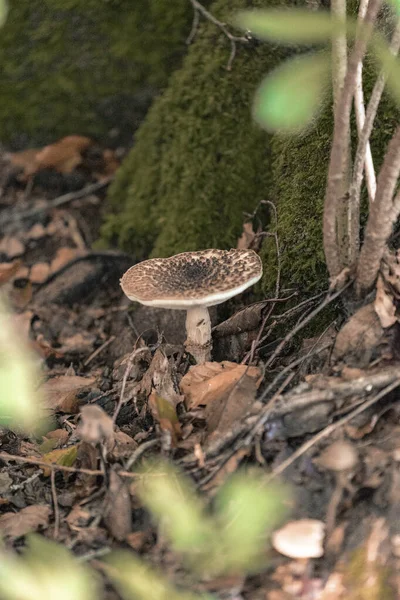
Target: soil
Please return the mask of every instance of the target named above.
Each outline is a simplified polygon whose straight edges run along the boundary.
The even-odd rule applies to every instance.
[[[32,521],[32,529],[62,544],[97,569],[100,556],[119,548],[131,548],[152,564],[197,591],[214,591],[218,598],[254,600],[307,600],[400,598],[399,564],[400,506],[400,444],[399,379],[396,357],[397,323],[385,331],[377,325],[377,317],[368,310],[352,333],[353,344],[350,360],[342,336],[335,347],[341,316],[313,337],[299,341],[299,333],[324,308],[340,300],[340,293],[331,292],[301,301],[255,301],[250,292],[213,315],[214,361],[204,382],[232,369],[223,391],[214,391],[188,407],[188,392],[181,382],[194,361],[184,352],[184,313],[133,305],[123,296],[118,279],[136,260],[119,251],[96,251],[91,248],[99,233],[107,184],[93,193],[81,193],[57,207],[54,190],[36,184],[28,194],[23,185],[9,185],[1,197],[0,278],[3,290],[24,331],[24,336],[37,355],[53,417],[52,427],[41,438],[0,427],[0,532],[3,514],[21,515],[27,507],[47,507],[47,513]],[[312,559],[305,573],[296,561],[269,549],[260,573],[243,578],[195,581],[182,571],[179,557],[173,554],[137,496],[133,482],[136,470],[151,457],[166,457],[190,476],[199,491],[209,502],[228,476],[242,467],[253,467],[271,480],[283,482],[290,491],[290,519],[318,518],[326,525],[323,557]],[[356,463],[346,474],[345,486],[338,494],[339,477],[317,461],[323,451],[336,441],[345,441],[356,451]],[[123,481],[128,493],[128,508],[107,508],[115,477]],[[25,534],[11,529],[6,536],[7,548],[21,549]],[[78,434],[84,423],[93,424],[98,418],[100,435]],[[167,418],[156,398],[162,398],[175,409]],[[117,592],[108,585],[106,598],[118,598]],[[48,453],[58,450],[63,458],[55,460]],[[89,172],[84,184],[93,185]],[[385,572],[385,587],[379,583]],[[363,333],[368,332],[368,349]]]

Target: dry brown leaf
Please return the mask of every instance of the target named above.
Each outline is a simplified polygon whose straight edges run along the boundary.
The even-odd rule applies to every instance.
[[[176,407],[167,400],[157,394],[157,393],[154,389],[149,397],[149,407],[154,418],[159,424],[161,431],[170,433],[172,445],[175,447],[178,439],[181,435],[181,430],[180,425],[176,411]]]
[[[121,431],[119,431],[114,434],[115,441],[115,445],[112,450],[112,456],[115,460],[124,459],[128,457],[135,451],[139,444],[132,438],[128,435]]]
[[[83,136],[72,135],[63,138],[56,142],[45,147],[37,153],[33,162],[29,170],[25,169],[25,174],[30,175],[43,169],[50,168],[64,174],[71,173],[82,161],[82,152],[88,148],[93,143],[91,139]]]
[[[50,273],[50,267],[49,263],[45,262],[38,262],[31,267],[29,275],[31,282],[36,284],[40,284],[46,281]]]
[[[21,267],[22,264],[20,260],[16,260],[11,263],[0,263],[0,286],[4,284],[13,279]]]
[[[149,368],[143,377],[141,384],[141,391],[148,395],[154,388],[158,395],[175,407],[180,402],[184,399],[176,392],[172,377],[172,367],[163,351],[159,348],[155,353]]]
[[[96,339],[96,336],[87,332],[79,332],[69,337],[65,337],[61,335],[59,337],[59,341],[62,345],[57,350],[60,354],[71,353],[75,353],[79,354],[93,350],[93,346]]]
[[[396,315],[395,317],[396,309],[392,296],[387,289],[381,276],[379,276],[377,281],[376,290],[376,297],[374,303],[375,310],[380,320],[380,322],[383,328],[387,328],[392,326],[397,320]]]
[[[56,272],[70,262],[76,258],[86,253],[81,250],[76,248],[66,247],[61,247],[57,252],[55,258],[51,261],[50,270],[52,274]]]
[[[82,507],[78,505],[75,505],[70,512],[66,518],[66,521],[71,530],[78,531],[82,528],[88,526],[93,517],[90,511],[86,510]]]
[[[249,249],[256,236],[251,222],[247,222],[243,224],[243,231],[241,236],[238,241],[237,245],[237,249]]]
[[[100,407],[96,405],[86,405],[81,408],[81,420],[77,432],[78,437],[87,443],[95,445],[99,443],[104,444],[109,452],[113,447],[115,442],[114,437],[114,426],[113,421],[109,415]]]
[[[105,504],[104,521],[107,528],[116,540],[123,541],[132,530],[132,509],[129,488],[122,478],[113,470],[110,470],[109,485],[106,497]]]
[[[31,505],[21,510],[17,513],[8,512],[0,516],[0,531],[5,538],[17,538],[27,534],[27,533],[38,530],[41,527],[47,527],[51,510],[49,506],[37,505]]]
[[[69,437],[69,433],[64,429],[58,429],[51,431],[46,434],[45,439],[52,439],[56,440],[59,446],[63,445],[68,441]]]
[[[4,253],[11,259],[15,258],[23,254],[25,250],[25,246],[16,236],[6,235],[1,239],[0,244],[0,253]]]
[[[47,406],[55,411],[70,412],[75,400],[77,405],[76,395],[79,391],[92,386],[95,381],[94,377],[87,378],[73,375],[73,376],[64,375],[62,376],[57,376],[49,380],[42,385],[41,389],[45,397]]]
[[[181,380],[180,387],[185,397],[185,404],[188,409],[192,409],[202,405],[207,405],[222,397],[228,391],[245,375],[248,378],[253,379],[257,382],[261,376],[261,371],[256,367],[250,367],[227,361],[221,362],[209,362],[191,367],[189,371]]]
[[[30,280],[24,278],[14,279],[13,287],[9,295],[10,299],[12,303],[15,308],[21,309],[25,308],[32,298],[33,289]]]
[[[42,238],[46,236],[47,234],[46,228],[40,223],[36,223],[33,227],[26,232],[24,238],[30,240],[37,240]]]
[[[213,435],[208,438],[220,436],[230,430],[233,425],[241,421],[251,408],[255,400],[258,385],[260,381],[260,373],[258,369],[254,368],[258,372],[253,377],[247,373],[243,374],[231,387],[227,389],[220,395],[214,397],[212,401],[209,401],[205,409],[205,417],[208,433]]]
[[[10,161],[13,166],[19,168],[23,170],[23,177],[30,173],[34,173],[36,166],[36,157],[40,149],[27,149],[23,151],[10,154]]]

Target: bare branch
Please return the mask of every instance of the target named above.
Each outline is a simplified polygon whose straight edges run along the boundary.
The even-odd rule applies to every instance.
[[[366,13],[364,24],[365,28],[363,34],[358,36],[348,62],[348,66],[343,89],[338,102],[334,127],[334,131],[324,208],[323,230],[324,242],[324,249],[328,270],[331,277],[336,277],[341,271],[343,266],[340,259],[339,248],[337,237],[337,221],[338,208],[346,175],[348,160],[348,140],[352,102],[356,81],[358,65],[365,55],[370,35],[372,31],[382,0],[370,0]]]
[[[363,65],[360,61],[357,71],[357,78],[355,94],[355,107],[357,127],[358,135],[360,135],[365,123],[365,110],[363,89],[362,82],[362,77]],[[370,202],[372,202],[375,196],[376,190],[376,178],[370,145],[368,140],[365,155],[365,172],[368,191]],[[364,20],[369,0],[364,0],[360,1],[359,16],[360,21]]]
[[[382,167],[379,174],[375,201],[371,205],[365,234],[365,238],[357,267],[356,287],[358,296],[372,288],[376,279],[382,258],[386,248],[386,244],[392,230],[393,224],[398,216],[395,212],[393,198],[400,173],[400,125],[389,144]]]
[[[353,176],[350,188],[350,205],[358,222],[359,220],[359,210],[360,205],[361,189],[363,177],[364,162],[367,149],[374,122],[382,95],[386,82],[386,75],[382,70],[374,86],[367,109],[365,121],[361,133],[359,133],[359,139],[354,162],[353,172]],[[398,54],[400,47],[400,22],[396,28],[391,41],[390,49],[394,56]],[[357,230],[357,235],[351,240],[353,244],[353,250],[352,254],[355,261],[359,251],[359,236]]]
[[[232,64],[236,54],[236,43],[249,43],[249,37],[243,36],[235,36],[227,29],[226,24],[222,22],[215,17],[197,0],[190,0],[194,10],[194,15],[192,28],[187,41],[188,45],[192,42],[197,32],[200,14],[209,21],[218,27],[230,41],[231,47],[231,53],[226,68],[227,70],[231,70]]]

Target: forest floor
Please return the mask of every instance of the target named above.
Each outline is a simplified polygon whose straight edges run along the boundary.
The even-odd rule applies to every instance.
[[[288,292],[288,300],[252,302],[251,291],[224,309],[225,322],[214,312],[214,362],[194,368],[184,351],[183,314],[135,306],[123,296],[118,281],[133,259],[122,253],[91,250],[99,235],[109,174],[93,177],[93,169],[86,170],[82,190],[59,196],[63,177],[39,182],[30,190],[16,180],[4,187],[0,202],[0,284],[15,315],[15,328],[36,354],[44,378],[40,387],[53,418],[52,426],[41,439],[0,428],[0,529],[9,548],[21,549],[26,534],[33,530],[68,547],[75,555],[93,565],[114,548],[129,548],[178,581],[183,577],[180,562],[157,532],[136,494],[135,471],[148,457],[167,456],[193,479],[199,492],[211,498],[231,473],[244,466],[255,466],[272,480],[284,482],[291,494],[290,520],[313,518],[325,523],[324,555],[311,561],[305,575],[298,562],[269,548],[259,575],[192,582],[192,590],[213,592],[220,598],[255,600],[335,600],[341,598],[364,600],[400,598],[400,428],[398,394],[400,371],[394,353],[395,336],[388,337],[368,356],[355,353],[350,362],[332,358],[339,318],[314,337],[298,341],[301,330],[340,296],[332,291],[297,300],[296,289]],[[323,460],[324,450],[340,440],[355,451],[355,463],[343,476]],[[107,599],[120,597],[108,586]]]

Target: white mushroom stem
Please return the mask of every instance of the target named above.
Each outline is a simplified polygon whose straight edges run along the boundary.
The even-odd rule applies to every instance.
[[[211,339],[211,323],[208,308],[201,306],[197,306],[187,310],[186,327],[187,338],[185,344],[186,349],[195,359],[198,364],[211,360],[212,337]]]

